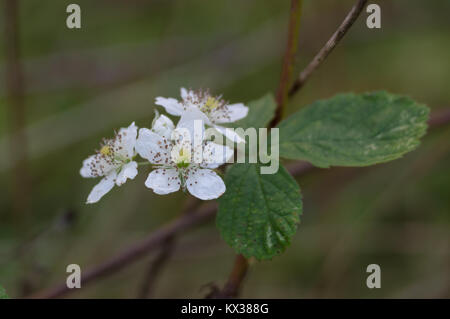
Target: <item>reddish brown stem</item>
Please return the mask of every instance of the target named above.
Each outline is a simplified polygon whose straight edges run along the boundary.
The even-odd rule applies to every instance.
[[[290,16],[288,28],[288,35],[285,53],[282,66],[281,76],[276,96],[277,106],[275,111],[275,115],[270,124],[270,127],[275,127],[280,120],[282,119],[284,107],[287,101],[289,88],[292,77],[294,62],[297,51],[298,43],[298,39],[300,23],[302,3],[302,0],[292,0],[291,3]]]
[[[138,297],[142,299],[145,298],[151,298],[154,292],[155,288],[155,283],[162,270],[163,270],[164,266],[171,256],[175,246],[175,237],[171,236],[161,245],[160,250],[157,255],[151,263],[147,273],[142,283]]]
[[[134,244],[115,256],[106,261],[83,272],[82,273],[81,284],[84,287],[91,282],[113,273],[121,269],[147,254],[165,242],[169,238],[176,234],[179,234],[196,225],[209,220],[215,215],[217,206],[214,204],[209,204],[201,207],[196,211],[190,214],[186,214],[167,225],[162,227],[151,234],[143,240]],[[31,298],[54,298],[62,296],[72,291],[67,286],[65,282],[54,287],[31,296]]]
[[[154,292],[155,288],[156,282],[165,265],[169,260],[175,249],[176,243],[176,238],[175,234],[173,234],[165,239],[165,240],[161,245],[160,249],[156,257],[152,261],[144,279],[141,287],[139,293],[139,298],[151,298]],[[185,206],[181,215],[182,216],[190,213],[200,205],[201,201],[191,196],[186,202],[184,206]]]
[[[10,160],[12,164],[12,179],[13,207],[14,217],[22,226],[26,219],[25,215],[30,208],[30,181],[27,162],[27,141],[24,129],[25,123],[24,80],[22,66],[20,62],[20,50],[18,12],[19,1],[15,0],[4,0],[4,36],[7,97],[9,107],[10,137]]]
[[[224,288],[219,297],[226,298],[234,298],[238,296],[240,292],[242,285],[248,271],[249,265],[248,261],[244,256],[239,254],[235,257],[234,265],[232,271]]]
[[[430,118],[428,122],[430,128],[434,128],[446,125],[450,122],[450,108],[444,108],[435,111],[431,113]]]

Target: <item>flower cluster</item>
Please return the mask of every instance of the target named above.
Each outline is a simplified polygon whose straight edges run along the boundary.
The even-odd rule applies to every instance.
[[[127,179],[134,179],[138,172],[138,165],[135,160],[138,155],[147,161],[139,164],[149,164],[153,168],[144,185],[162,196],[182,189],[203,200],[211,200],[219,197],[227,190],[221,178],[214,170],[232,158],[234,153],[233,149],[225,145],[219,144],[208,139],[205,133],[205,126],[213,128],[232,141],[240,143],[245,141],[232,130],[228,130],[219,124],[234,122],[247,116],[248,107],[241,103],[235,104],[229,104],[220,97],[213,96],[207,91],[194,91],[181,88],[181,100],[170,98],[157,97],[155,104],[162,106],[171,115],[180,117],[176,126],[169,117],[156,113],[151,129],[145,128],[138,129],[134,122],[128,127],[120,129],[113,139],[104,140],[100,149],[93,155],[84,160],[80,173],[82,177],[89,178],[102,177],[101,181],[93,188],[87,199],[87,203],[93,203],[97,202],[116,185],[120,186],[125,183]]]

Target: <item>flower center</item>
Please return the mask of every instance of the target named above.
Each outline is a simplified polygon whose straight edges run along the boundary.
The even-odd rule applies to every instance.
[[[215,109],[220,106],[220,101],[217,99],[213,97],[208,97],[207,101],[205,103],[202,107],[202,111],[211,111]]]
[[[113,151],[111,147],[112,146],[106,145],[104,145],[100,150],[100,154],[107,156],[109,156],[113,155]]]
[[[178,168],[185,168],[189,166],[190,165],[191,157],[191,153],[190,148],[186,146],[182,146],[179,150],[174,150],[173,155],[173,159]]]

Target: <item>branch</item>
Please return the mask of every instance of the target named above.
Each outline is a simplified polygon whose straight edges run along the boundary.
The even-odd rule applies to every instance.
[[[446,108],[445,108],[437,110],[436,111],[431,113],[430,118],[428,122],[430,128],[435,128],[440,127],[446,125],[450,122],[450,107]]]
[[[10,153],[13,170],[12,178],[13,208],[14,216],[21,227],[26,221],[24,214],[29,212],[30,206],[30,180],[27,167],[27,142],[24,129],[25,125],[24,77],[20,57],[19,24],[18,17],[19,13],[18,0],[4,0],[4,26],[6,79],[7,95],[9,108],[10,136]]]
[[[175,246],[175,236],[170,236],[172,237],[167,238],[161,246],[158,255],[152,261],[149,269],[143,281],[139,294],[139,298],[143,299],[146,298],[150,298],[153,294],[156,280],[164,265],[168,260],[172,254]]]
[[[368,0],[358,0],[347,15],[342,23],[325,45],[318,53],[304,70],[300,74],[296,81],[294,83],[289,91],[289,96],[293,95],[302,88],[311,75],[321,64],[323,62],[344,36],[354,23],[362,11],[364,7]]]
[[[293,71],[293,66],[298,45],[298,39],[301,16],[302,0],[292,0],[291,3],[290,16],[288,30],[288,36],[285,53],[283,61],[281,76],[276,96],[277,106],[275,111],[275,115],[270,124],[270,127],[275,127],[278,122],[282,119],[283,111],[288,97],[288,93]]]
[[[85,286],[90,283],[124,268],[126,266],[144,256],[162,244],[170,237],[183,232],[192,227],[207,221],[214,217],[218,206],[214,202],[200,207],[197,211],[181,216],[170,223],[162,227],[151,234],[143,240],[134,244],[108,260],[83,272],[82,273],[81,284]],[[31,296],[31,298],[54,298],[62,296],[73,291],[67,287],[65,282],[54,287]]]
[[[139,298],[150,298],[153,293],[156,280],[158,276],[162,270],[165,264],[170,258],[174,250],[176,243],[176,238],[175,233],[167,238],[161,245],[160,249],[157,256],[152,261],[149,269],[143,281],[139,294]],[[181,216],[188,214],[195,209],[197,209],[201,202],[201,201],[193,197],[189,197],[187,201],[184,205],[185,207],[182,212]]]
[[[235,259],[233,268],[227,282],[222,290],[213,292],[206,297],[209,298],[234,298],[238,296],[240,292],[242,285],[248,271],[249,266],[249,262],[243,255],[239,254]]]

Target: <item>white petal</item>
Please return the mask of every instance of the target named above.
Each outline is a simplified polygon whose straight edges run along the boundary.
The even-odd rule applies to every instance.
[[[116,186],[120,186],[125,183],[127,179],[134,179],[138,172],[137,169],[137,162],[133,161],[122,166],[122,167],[116,179]]]
[[[136,143],[136,150],[139,155],[154,164],[168,164],[170,161],[170,154],[172,147],[171,142],[167,139],[153,132],[146,128],[141,128],[139,131],[139,136]]]
[[[201,111],[197,108],[195,107],[191,107],[193,108],[187,108],[180,119],[180,120],[177,125],[177,129],[179,127],[189,127],[185,125],[187,124],[186,123],[192,122],[194,120],[200,120],[205,124],[210,125],[212,124],[208,117]]]
[[[203,162],[201,166],[205,168],[216,168],[225,163],[232,157],[234,153],[233,149],[225,145],[220,145],[216,143],[212,142],[207,142],[203,150]]]
[[[179,190],[181,182],[178,176],[178,173],[176,169],[165,169],[162,168],[151,171],[145,183],[145,186],[153,190],[157,194],[163,195],[171,193]]]
[[[231,104],[212,112],[210,116],[214,123],[228,123],[235,122],[247,116],[249,109],[248,107],[241,103],[237,103],[235,104]]]
[[[80,175],[85,178],[90,178],[95,177],[95,176],[92,170],[93,165],[96,159],[96,155],[93,155],[83,161],[82,167],[80,170]]]
[[[83,161],[82,167],[80,170],[80,175],[85,178],[99,177],[106,175],[110,172],[115,169],[115,166],[109,161],[104,157],[98,154],[95,154]]]
[[[183,100],[187,99],[188,95],[188,91],[183,87],[180,89],[180,94]]]
[[[186,131],[188,132],[187,137],[189,138],[191,145],[198,146],[202,144],[204,137],[205,128],[205,124],[210,124],[209,120],[204,113],[197,109],[191,108],[184,113],[181,117],[174,132],[179,134],[173,134],[172,139],[178,138],[180,131],[184,137]]]
[[[184,102],[198,102],[199,99],[196,93],[192,90],[187,90],[186,88],[182,87],[180,90],[180,94]]]
[[[137,128],[134,122],[127,128],[121,128],[118,134],[121,137],[116,137],[116,143],[120,146],[123,148],[118,152],[121,154],[126,157],[131,159],[135,154],[134,150],[136,142],[137,132]]]
[[[213,127],[219,131],[219,132],[232,141],[238,143],[245,143],[245,139],[240,136],[236,133],[235,133],[233,129],[227,128],[217,125],[216,125]]]
[[[167,113],[172,114],[170,115],[180,116],[184,111],[183,105],[176,100],[177,99],[171,98],[157,97],[155,101],[155,105],[159,105],[164,107]]]
[[[170,139],[171,135],[172,132],[174,128],[174,124],[173,123],[168,117],[164,115],[159,115],[154,121],[152,125],[152,131],[166,138],[166,139]]]
[[[205,200],[209,200],[217,198],[221,196],[225,192],[226,188],[224,183],[222,179],[213,171],[209,169],[190,169],[188,175],[186,182],[187,188],[192,195],[200,199]]]
[[[112,172],[101,180],[92,190],[87,199],[87,204],[90,204],[98,202],[102,197],[112,189],[115,183],[115,179],[117,175],[115,171],[112,171]]]

